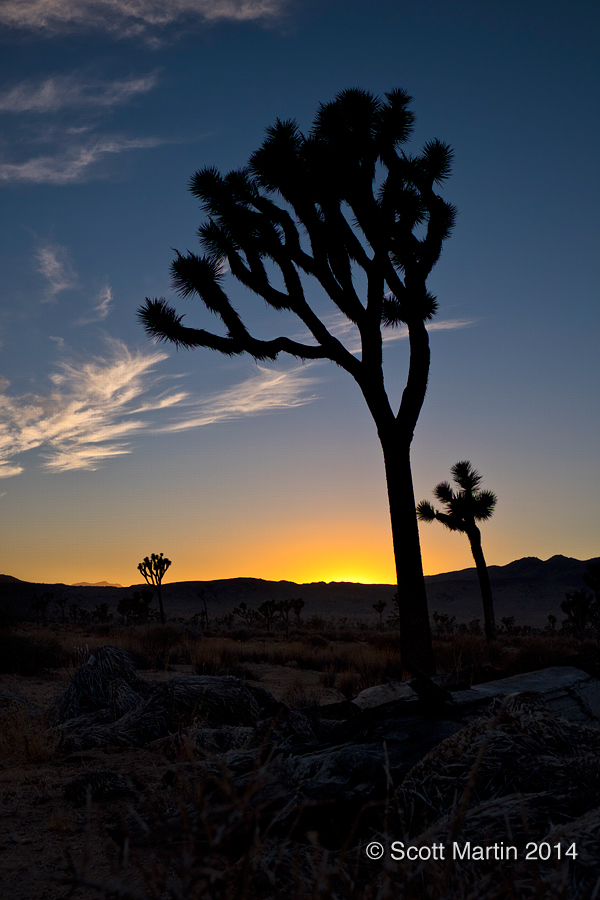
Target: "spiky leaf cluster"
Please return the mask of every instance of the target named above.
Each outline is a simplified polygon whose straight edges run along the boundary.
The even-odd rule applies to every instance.
[[[454,491],[448,481],[441,482],[434,488],[433,493],[437,500],[445,506],[445,512],[438,512],[429,501],[423,501],[417,505],[417,516],[420,521],[429,522],[437,520],[443,523],[449,530],[469,533],[475,522],[489,519],[493,514],[497,501],[496,495],[492,491],[478,489],[483,477],[474,469],[469,461],[460,461],[451,468],[453,480],[460,490]]]
[[[309,134],[303,134],[294,120],[277,120],[245,168],[223,175],[212,166],[195,173],[190,186],[207,217],[198,234],[203,254],[178,254],[172,266],[173,284],[182,297],[197,296],[222,320],[227,334],[223,336],[188,327],[164,299],[148,300],[138,313],[148,334],[184,347],[204,346],[229,354],[249,353],[256,359],[275,359],[282,350],[301,359],[329,358],[361,380],[361,365],[381,365],[382,327],[423,322],[435,315],[436,301],[424,285],[454,224],[455,209],[433,191],[449,174],[452,151],[437,139],[426,144],[419,155],[407,156],[401,148],[411,135],[415,117],[408,107],[412,99],[402,90],[389,91],[383,100],[360,88],[340,92],[334,101],[320,106]],[[316,346],[284,337],[266,341],[251,337],[223,289],[223,273],[228,269],[235,278],[277,310],[288,309],[298,315],[316,341]],[[311,308],[304,290],[304,275],[315,278],[340,311],[358,326],[364,347],[361,363],[335,338]],[[355,278],[357,266],[366,274],[367,297],[359,297]]]
[[[157,554],[153,553],[150,558],[145,556],[143,562],[139,563],[137,568],[143,576],[148,584],[159,586],[167,570],[171,566],[171,561],[164,556],[163,553]]]

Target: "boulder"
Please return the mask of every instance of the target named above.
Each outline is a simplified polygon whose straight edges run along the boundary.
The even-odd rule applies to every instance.
[[[473,686],[470,691],[460,692],[461,696],[465,699],[474,693],[491,698],[524,692],[536,692],[540,694],[551,709],[574,722],[600,722],[600,680],[575,667],[560,667],[556,666]],[[454,694],[455,700],[460,699]]]
[[[400,698],[414,697],[416,692],[405,682],[392,681],[386,684],[378,685],[368,688],[359,693],[351,702],[358,707],[361,711],[388,703]]]

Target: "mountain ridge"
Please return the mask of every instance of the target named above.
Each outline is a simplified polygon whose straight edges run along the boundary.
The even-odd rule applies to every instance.
[[[163,596],[167,617],[188,618],[204,609],[198,592],[204,590],[210,618],[224,615],[243,602],[254,609],[267,599],[281,600],[302,597],[305,601],[302,617],[320,616],[343,618],[350,620],[374,621],[377,616],[371,605],[383,599],[388,604],[384,616],[391,612],[396,585],[346,582],[322,582],[300,583],[284,580],[276,581],[247,577],[205,581],[163,582]],[[600,557],[582,560],[557,554],[544,561],[536,557],[523,557],[506,565],[489,567],[497,621],[506,616],[514,616],[517,623],[543,627],[550,613],[562,620],[560,605],[566,593],[583,588],[582,576],[588,562],[600,562]],[[30,603],[33,593],[49,591],[87,609],[108,601],[114,615],[120,599],[131,595],[134,590],[149,589],[146,583],[122,587],[33,583],[2,576],[0,580],[0,617],[31,617]],[[425,577],[429,611],[456,616],[458,622],[483,618],[476,568],[469,568]]]

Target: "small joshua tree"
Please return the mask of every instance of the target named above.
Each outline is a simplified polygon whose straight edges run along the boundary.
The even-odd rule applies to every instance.
[[[54,593],[46,591],[40,597],[35,593],[31,601],[31,608],[36,612],[36,622],[39,622],[39,614],[41,613],[43,626],[45,627],[47,624],[46,612],[49,604],[54,598]]]
[[[68,597],[63,597],[61,598],[55,598],[54,603],[57,608],[60,612],[61,616],[61,624],[64,624],[66,620],[66,609],[68,602]]]
[[[237,616],[239,617],[249,624],[257,620],[258,617],[256,611],[248,607],[247,602],[241,602],[238,607],[235,607],[232,612],[232,616]]]
[[[171,561],[163,556],[163,553],[157,554],[153,553],[150,558],[146,556],[142,563],[138,564],[138,569],[143,576],[148,585],[152,585],[156,590],[159,602],[160,616],[161,623],[164,624],[165,620],[162,598],[162,581],[167,569],[171,566]]]
[[[586,572],[582,575],[584,584],[594,593],[597,607],[600,607],[600,562],[589,562],[586,566]]]
[[[268,632],[270,632],[272,624],[277,616],[281,614],[281,606],[273,599],[265,601],[259,606],[257,611],[261,620],[266,626]]]
[[[483,478],[472,466],[469,461],[460,461],[451,468],[453,479],[460,489],[456,493],[446,481],[440,483],[433,490],[434,496],[447,507],[445,512],[437,512],[428,501],[423,501],[417,505],[417,518],[423,522],[441,521],[449,530],[462,532],[467,534],[476,566],[483,605],[486,640],[491,641],[496,640],[496,628],[492,593],[486,564],[481,545],[481,535],[476,522],[489,519],[493,513],[497,502],[495,494],[490,491],[477,490]]]
[[[109,607],[107,603],[103,603],[97,605],[93,610],[91,614],[93,619],[97,619],[101,623],[105,623],[109,621],[112,617],[109,613]]]
[[[593,624],[595,619],[597,622],[598,612],[597,603],[593,594],[584,589],[565,594],[566,598],[561,604],[561,610],[567,615],[567,619],[563,621],[563,626],[569,631],[579,640],[583,640],[589,626]]]
[[[379,627],[381,631],[383,628],[382,615],[384,610],[387,606],[387,601],[383,600],[379,600],[378,602],[372,604],[372,608],[379,614]]]
[[[209,621],[208,614],[205,589],[202,589],[196,593],[198,597],[202,602],[204,607],[200,614],[200,617],[203,622],[204,628],[208,629],[209,625]]]
[[[285,637],[287,641],[289,637],[289,622],[290,612],[294,612],[298,620],[305,601],[301,598],[279,601],[277,605],[278,608],[285,627]]]

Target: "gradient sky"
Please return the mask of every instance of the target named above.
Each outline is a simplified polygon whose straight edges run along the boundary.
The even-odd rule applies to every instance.
[[[599,226],[600,69],[597,42],[600,14],[597,2],[456,2],[225,0],[3,0],[0,9],[0,211],[2,270],[0,317],[0,571],[28,581],[138,581],[137,562],[152,552],[164,552],[173,562],[166,581],[251,576],[277,580],[391,582],[395,580],[382,457],[373,423],[354,380],[331,363],[302,364],[288,356],[266,365],[201,349],[188,352],[149,342],[135,316],[145,296],[174,298],[168,273],[174,250],[196,250],[201,213],[187,186],[192,173],[209,164],[226,171],[244,165],[276,117],[294,118],[308,131],[318,104],[355,85],[379,94],[400,86],[414,96],[414,151],[434,136],[453,145],[456,163],[442,195],[459,208],[457,225],[429,282],[441,305],[431,331],[431,381],[412,449],[416,499],[426,499],[456,461],[469,458],[498,496],[497,512],[482,530],[487,563],[501,565],[524,556],[599,556]],[[421,526],[424,567],[428,575],[473,565],[467,540],[435,523]],[[264,338],[302,333],[302,322],[273,311],[232,283],[231,296],[253,334]],[[395,330],[386,346],[386,384],[398,402],[406,373],[407,341]],[[174,299],[189,325],[216,328],[199,301]],[[315,306],[351,347],[353,337],[315,291]]]

